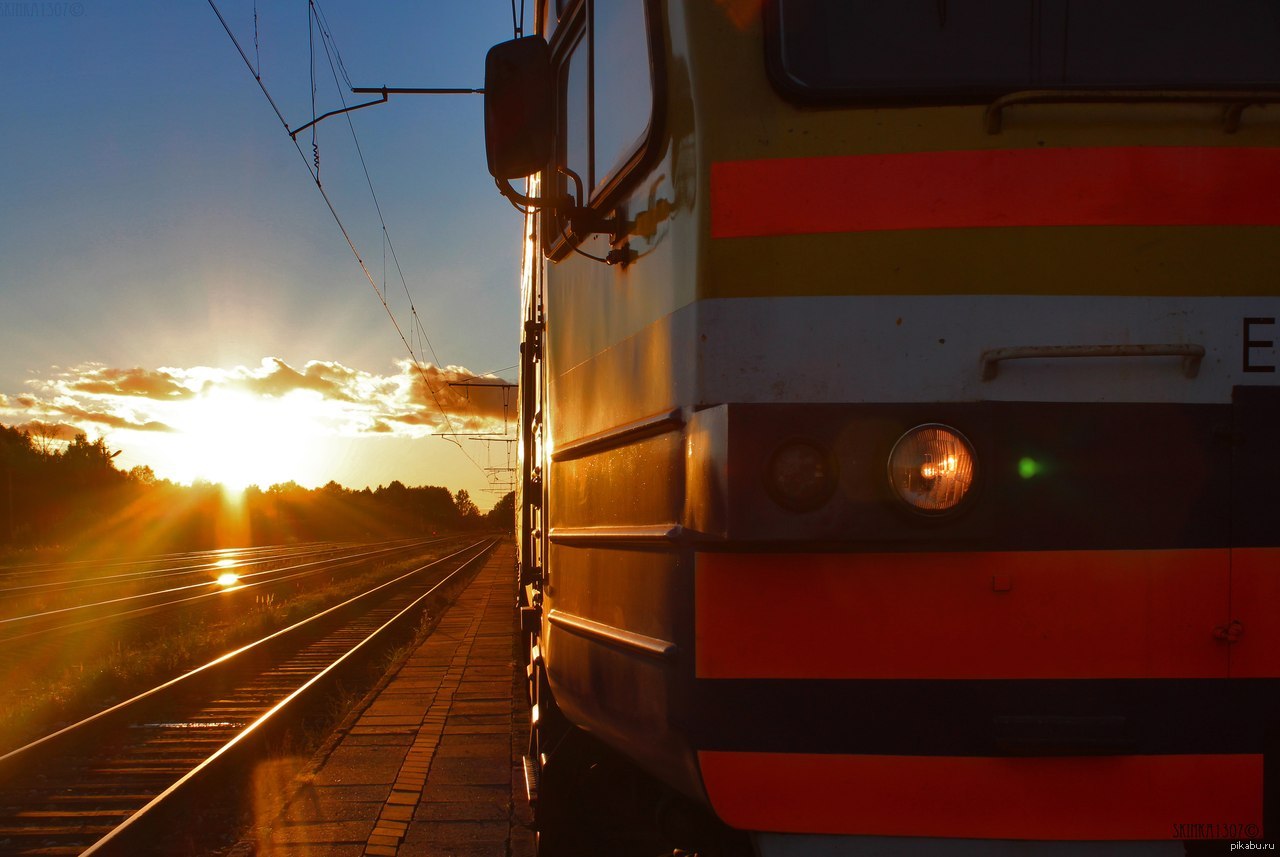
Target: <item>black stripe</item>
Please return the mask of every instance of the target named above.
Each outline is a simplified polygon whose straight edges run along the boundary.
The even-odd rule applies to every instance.
[[[1280,724],[1280,680],[1265,679],[1123,680],[698,680],[691,733],[698,749],[798,753],[971,756],[1132,754],[1136,755],[1262,753],[1269,727],[1273,735]]]
[[[1280,401],[1280,388],[1237,388],[1237,405],[1000,402],[874,405],[728,404],[727,490],[691,495],[708,499],[698,518],[711,523],[700,547],[788,548],[803,540],[809,549],[934,551],[1211,548],[1279,545],[1280,455],[1270,449]],[[885,465],[894,442],[911,427],[930,422],[942,422],[963,432],[976,447],[979,467],[971,504],[958,515],[928,520],[907,510],[890,492]],[[765,466],[780,443],[799,437],[831,449],[839,480],[833,500],[813,511],[798,512],[778,506],[765,488]]]

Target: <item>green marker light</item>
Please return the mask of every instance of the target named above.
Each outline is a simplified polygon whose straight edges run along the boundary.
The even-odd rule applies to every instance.
[[[1040,473],[1042,469],[1040,464],[1034,459],[1029,457],[1022,457],[1018,463],[1018,472],[1022,479],[1030,479]]]

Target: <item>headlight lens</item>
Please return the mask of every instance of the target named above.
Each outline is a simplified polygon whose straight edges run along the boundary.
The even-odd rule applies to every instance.
[[[794,440],[782,444],[774,453],[767,466],[766,484],[775,501],[784,507],[798,511],[810,511],[824,504],[833,494],[836,482],[836,469],[831,456],[821,447],[808,441]]]
[[[903,435],[894,446],[889,458],[889,480],[896,494],[911,507],[919,512],[937,514],[952,510],[961,503],[972,487],[976,466],[975,455],[971,445],[958,431],[942,425],[931,424],[917,427]]]

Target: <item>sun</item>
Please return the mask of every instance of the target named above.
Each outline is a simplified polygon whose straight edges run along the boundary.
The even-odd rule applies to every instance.
[[[297,479],[300,473],[308,472],[322,428],[310,397],[294,394],[279,398],[258,396],[238,391],[215,389],[185,403],[180,418],[174,420],[174,427],[180,435],[187,480],[199,479],[222,484],[226,488],[239,491],[250,485],[264,486]]]

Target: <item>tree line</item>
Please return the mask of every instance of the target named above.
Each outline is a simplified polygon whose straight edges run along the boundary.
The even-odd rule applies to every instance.
[[[352,490],[335,482],[310,490],[289,481],[262,489],[252,486],[238,495],[212,483],[178,484],[157,478],[149,466],[120,470],[103,439],[91,440],[81,433],[62,448],[33,438],[31,433],[0,424],[0,549],[58,545],[103,551],[148,553],[321,540],[364,540],[419,536],[466,530],[513,528],[514,497],[508,494],[488,514],[482,514],[464,489],[455,494],[439,486],[408,487],[398,481],[374,489]]]

